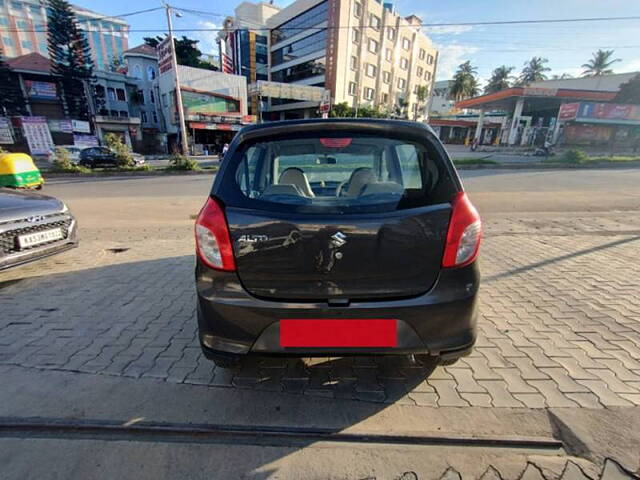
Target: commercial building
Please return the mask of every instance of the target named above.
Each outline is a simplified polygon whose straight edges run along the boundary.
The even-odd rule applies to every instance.
[[[135,109],[140,119],[141,137],[141,144],[138,149],[143,153],[155,153],[166,152],[166,123],[160,111],[160,96],[158,84],[158,55],[156,49],[147,45],[143,44],[126,51],[123,55],[125,62],[128,76],[136,86]]]
[[[276,7],[266,4],[241,3],[242,12],[257,11],[261,14],[248,13],[242,18],[238,10],[229,24],[231,29],[243,18],[258,32],[269,31],[268,46],[268,77],[271,82],[319,87],[329,90],[333,104],[345,102],[352,107],[367,106],[379,108],[394,115],[420,120],[426,117],[427,99],[420,87],[427,87],[427,94],[432,89],[438,52],[422,30],[420,19],[414,15],[404,17],[395,12],[392,3],[382,3],[375,0],[297,0],[285,8],[275,11]],[[273,120],[318,116],[318,103],[298,98],[271,98],[262,103],[260,110],[264,119]],[[222,65],[234,66],[234,72],[239,72],[236,67],[245,57],[235,49],[228,48],[227,36],[222,43],[227,47],[221,54]],[[254,84],[253,77],[247,77]]]
[[[219,151],[223,144],[229,142],[244,123],[249,123],[253,120],[247,115],[247,84],[244,76],[230,74],[184,66],[178,66],[182,99],[189,140],[189,147],[192,152],[197,153]],[[168,69],[162,69],[158,81],[161,113],[166,123],[169,151],[177,150],[179,143],[179,126],[178,111],[176,106],[175,73],[169,62]],[[160,64],[165,65],[161,58]]]
[[[632,148],[640,139],[640,105],[624,105],[614,102],[621,85],[636,76],[638,72],[627,73],[568,79],[534,82],[525,87],[515,87],[457,102],[455,107],[478,110],[479,114],[475,137],[479,138],[483,129],[485,112],[499,110],[504,112],[507,117],[500,135],[500,143],[508,145],[518,145],[522,146],[541,145],[546,141],[563,145],[588,145],[593,147]]]
[[[37,53],[48,58],[46,3],[39,0],[0,0],[0,45],[6,57],[10,58],[24,55],[30,53]],[[80,27],[86,32],[93,59],[97,70],[108,70],[114,59],[121,59],[123,53],[128,47],[128,35],[129,25],[123,20],[103,15],[78,6],[72,6]]]

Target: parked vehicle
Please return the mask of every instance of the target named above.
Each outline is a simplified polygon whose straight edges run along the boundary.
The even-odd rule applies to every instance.
[[[0,187],[23,188],[34,188],[38,189],[42,188],[44,181],[39,170],[29,155],[22,153],[6,153],[0,155]]]
[[[197,257],[196,277],[199,338],[205,356],[224,368],[232,366],[246,353],[306,356],[335,356],[361,354],[427,354],[449,364],[470,351],[476,339],[476,298],[480,280],[477,259],[481,238],[481,219],[469,199],[444,148],[432,130],[423,124],[402,121],[333,119],[285,121],[244,127],[233,141],[195,225]]]
[[[90,147],[83,149],[80,153],[80,159],[78,163],[79,165],[91,168],[104,167],[119,167],[119,161],[114,152],[110,149],[106,147]],[[143,165],[145,161],[144,157],[140,154],[132,153],[132,155],[135,165]]]
[[[83,149],[79,147],[72,145],[61,145],[60,148],[63,148],[69,152],[71,162],[74,164],[78,164],[80,160],[80,154]],[[52,163],[55,159],[56,147],[51,150],[47,156],[47,160]]]
[[[77,223],[65,204],[58,199],[33,192],[11,190],[6,188],[0,188],[0,270],[32,261],[64,251],[77,246]]]

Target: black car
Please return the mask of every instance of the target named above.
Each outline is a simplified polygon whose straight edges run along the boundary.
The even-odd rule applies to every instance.
[[[197,256],[196,276],[199,337],[204,354],[220,366],[231,367],[245,354],[272,354],[304,356],[337,356],[359,354],[427,354],[448,365],[469,352],[476,339],[476,298],[480,280],[477,259],[481,238],[481,219],[472,205],[443,146],[428,126],[406,121],[345,119],[288,121],[244,127],[235,138],[195,225]]]
[[[64,203],[56,198],[42,195],[27,191],[19,191],[0,188],[0,270],[32,261],[64,251],[77,246],[77,225],[75,220]]]
[[[102,167],[118,167],[119,162],[115,154],[109,148],[103,147],[91,147],[83,149],[80,153],[78,165],[91,168]]]

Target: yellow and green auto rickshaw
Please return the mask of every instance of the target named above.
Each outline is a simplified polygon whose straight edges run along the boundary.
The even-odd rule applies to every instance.
[[[38,189],[42,188],[44,181],[40,172],[29,155],[22,153],[4,153],[0,155],[0,187],[23,188],[34,188]]]

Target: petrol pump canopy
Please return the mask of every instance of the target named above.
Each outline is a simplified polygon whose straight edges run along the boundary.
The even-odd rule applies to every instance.
[[[577,89],[530,87],[516,87],[456,102],[456,108],[465,109],[499,110],[512,111],[520,97],[525,99],[525,111],[536,111],[557,108],[564,102],[586,101],[605,102],[613,100],[618,92],[611,91],[585,90]]]

